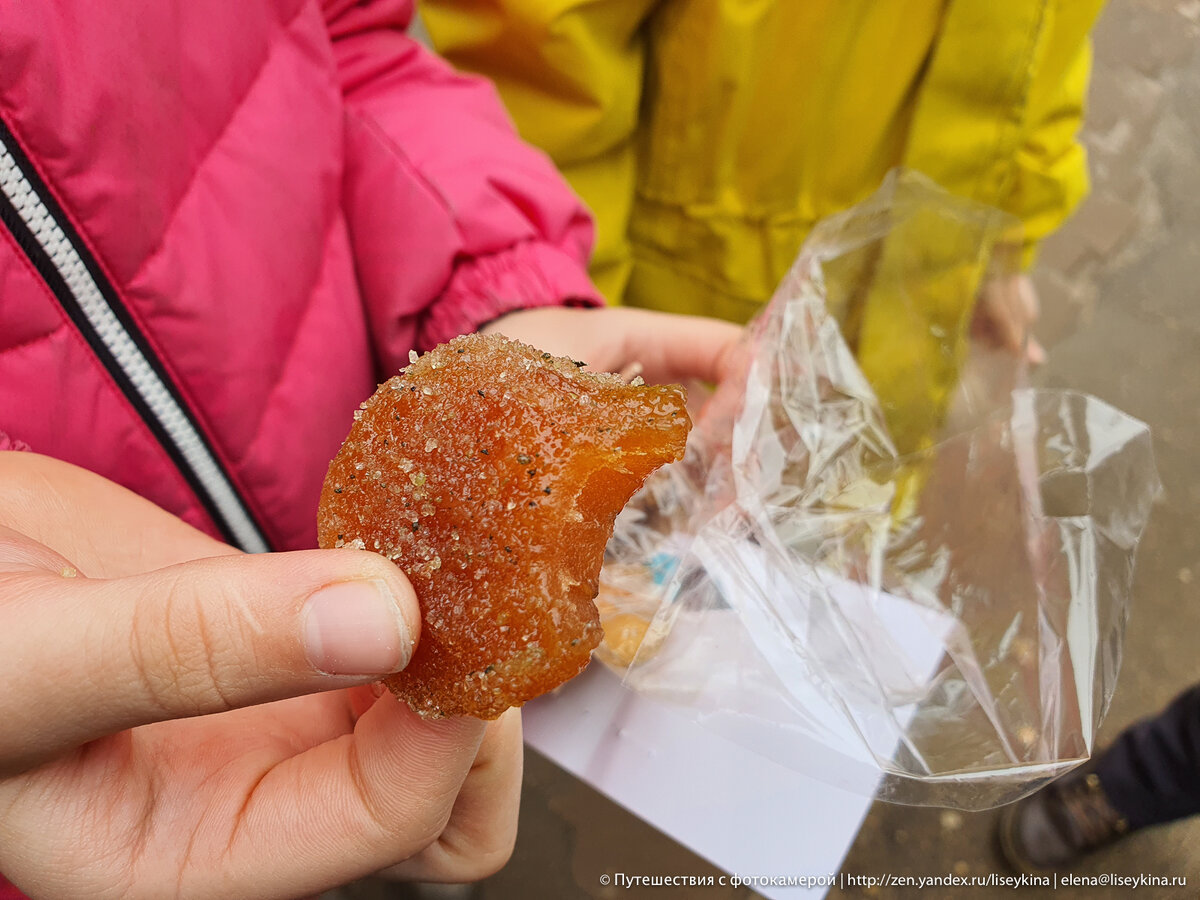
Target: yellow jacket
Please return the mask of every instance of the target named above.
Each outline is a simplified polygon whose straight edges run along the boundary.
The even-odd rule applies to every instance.
[[[815,221],[865,199],[897,165],[919,171],[958,195],[1009,211],[1022,222],[1026,265],[1037,242],[1062,222],[1087,190],[1086,162],[1077,137],[1091,56],[1087,34],[1104,0],[490,0],[425,0],[422,13],[435,46],[454,63],[494,78],[523,135],[549,153],[596,214],[599,231],[592,271],[601,289],[613,302],[745,321],[768,299]],[[903,450],[927,444],[955,375],[956,361],[916,337],[929,322],[896,328],[887,311],[864,325],[864,335],[883,334],[882,347],[856,346],[863,368],[883,395],[893,374],[923,361],[933,369],[902,388],[903,398],[883,398],[893,426],[908,416],[911,437],[897,439]],[[953,307],[951,334],[961,334],[975,296],[935,299],[934,306]]]

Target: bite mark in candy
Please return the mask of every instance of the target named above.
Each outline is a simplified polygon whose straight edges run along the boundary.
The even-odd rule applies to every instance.
[[[618,376],[581,373],[578,364],[494,335],[467,335],[436,348],[413,362],[362,405],[347,439],[330,466],[321,497],[318,524],[321,547],[362,546],[391,558],[409,577],[422,608],[423,625],[416,653],[404,671],[386,680],[389,688],[421,715],[494,717],[565,682],[583,669],[602,635],[594,603],[604,550],[618,512],[653,470],[682,456],[689,424],[682,387],[627,385]]]

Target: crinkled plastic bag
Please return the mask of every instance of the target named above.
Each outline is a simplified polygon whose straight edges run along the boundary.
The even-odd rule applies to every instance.
[[[622,514],[608,551],[598,603],[607,638],[599,653],[634,689],[672,701],[714,731],[795,770],[894,802],[982,809],[1018,798],[1087,758],[1115,686],[1129,604],[1135,550],[1158,488],[1148,427],[1091,396],[1016,387],[1016,367],[971,347],[971,306],[983,280],[1009,274],[995,269],[1016,232],[1005,215],[948,196],[917,175],[894,176],[868,202],[818,225],[771,303],[749,327],[739,361],[704,409],[683,462],[658,472]]]

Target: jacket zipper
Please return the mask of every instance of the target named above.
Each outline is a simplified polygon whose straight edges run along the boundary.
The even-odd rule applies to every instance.
[[[6,124],[0,119],[0,218],[88,343],[166,451],[225,536],[247,552],[265,552],[270,548],[245,504],[160,363],[118,299],[117,295],[18,145]]]

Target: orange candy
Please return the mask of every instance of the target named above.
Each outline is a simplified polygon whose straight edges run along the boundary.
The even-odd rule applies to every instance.
[[[494,717],[565,682],[583,669],[602,635],[594,603],[603,555],[617,513],[653,470],[682,456],[689,425],[682,387],[627,384],[616,376],[581,373],[577,364],[491,334],[461,336],[413,361],[363,405],[345,443],[330,465],[321,498],[318,522],[321,547],[361,547],[386,555],[408,575],[422,608],[423,626],[417,649],[406,670],[387,680],[388,687],[421,715]]]

